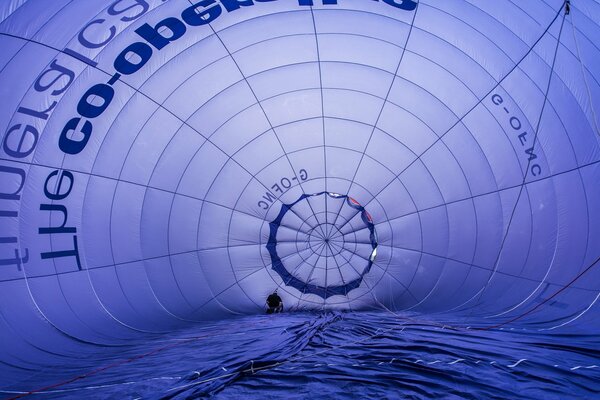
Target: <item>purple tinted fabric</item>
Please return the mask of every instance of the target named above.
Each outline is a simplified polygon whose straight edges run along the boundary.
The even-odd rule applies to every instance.
[[[600,46],[600,3],[595,0],[573,1],[567,14],[564,1],[337,1],[205,2],[145,0],[4,0],[0,9],[0,360],[9,381],[98,347],[122,345],[147,334],[161,334],[189,323],[264,312],[266,296],[277,288],[287,310],[380,310],[454,314],[457,321],[480,326],[520,326],[552,332],[598,333],[600,329]]]

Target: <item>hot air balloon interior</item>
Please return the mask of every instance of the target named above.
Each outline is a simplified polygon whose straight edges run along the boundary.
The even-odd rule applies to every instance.
[[[0,0],[0,398],[13,399],[368,399],[599,399],[600,391],[600,0]]]

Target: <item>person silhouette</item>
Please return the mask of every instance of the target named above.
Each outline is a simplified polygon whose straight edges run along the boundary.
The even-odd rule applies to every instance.
[[[268,308],[267,310],[267,314],[277,313],[281,313],[283,310],[283,303],[281,297],[277,294],[277,290],[274,291],[274,292],[267,297],[266,302]]]

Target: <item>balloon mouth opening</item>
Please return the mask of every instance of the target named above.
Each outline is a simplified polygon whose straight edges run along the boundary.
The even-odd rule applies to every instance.
[[[279,276],[285,286],[296,289],[301,294],[312,294],[326,299],[332,296],[347,296],[349,292],[359,287],[370,271],[377,255],[378,240],[373,218],[357,200],[347,195],[324,191],[311,194],[302,194],[294,203],[283,204],[276,218],[269,223],[270,231],[266,247],[270,255],[271,267]],[[290,240],[277,240],[281,229],[290,229],[295,219],[297,223],[296,241],[290,246]],[[313,203],[322,205],[319,209],[326,211],[316,212]],[[310,210],[311,215],[306,216],[306,210]],[[283,250],[281,243],[286,243]]]

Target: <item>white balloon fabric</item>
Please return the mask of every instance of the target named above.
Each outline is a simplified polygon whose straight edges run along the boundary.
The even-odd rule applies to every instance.
[[[600,2],[593,0],[480,1],[438,0],[268,0],[104,0],[5,0],[0,3],[0,133],[0,359],[9,366],[77,354],[85,344],[120,344],[144,332],[164,332],[186,322],[263,312],[267,295],[277,288],[286,309],[388,309],[392,311],[453,312],[484,324],[516,322],[540,329],[598,330],[600,286]]]

